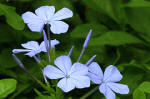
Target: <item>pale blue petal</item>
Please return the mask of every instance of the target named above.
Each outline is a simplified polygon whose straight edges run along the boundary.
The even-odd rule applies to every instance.
[[[36,52],[33,50],[29,52],[24,55],[29,55],[27,56],[31,57],[35,56],[38,52]]]
[[[55,40],[51,40],[51,48],[54,48],[56,46],[54,45],[58,45],[60,42],[58,40],[54,39]]]
[[[37,51],[35,50],[39,50],[39,46],[38,42],[34,41],[30,41],[28,42],[20,45],[23,47],[27,49],[31,49]]]
[[[52,20],[60,20],[72,17],[73,15],[73,13],[70,9],[66,8],[62,8],[62,9],[56,12],[52,18]]]
[[[38,16],[42,19],[45,20],[50,20],[54,14],[55,10],[54,6],[41,6],[41,7],[35,10],[35,12],[37,15]]]
[[[65,77],[65,75],[62,71],[55,67],[50,65],[46,66],[43,70],[43,74],[50,79],[57,79]]]
[[[70,76],[71,79],[72,77],[72,82],[75,84],[76,88],[85,88],[90,87],[90,80],[88,76]]]
[[[64,33],[68,31],[69,25],[62,21],[52,21],[48,23],[52,26],[50,28],[52,32],[52,33],[57,34],[59,34]]]
[[[55,65],[66,74],[68,74],[69,70],[70,71],[72,64],[70,57],[66,56],[61,56],[57,58],[56,59],[54,62]]]
[[[98,78],[98,76],[94,74],[89,72],[88,75],[88,76],[93,83],[97,84],[101,84],[102,83],[102,79]]]
[[[30,52],[32,50],[22,49],[13,49],[12,52],[15,53],[26,52]]]
[[[96,84],[100,84],[102,82],[103,78],[103,73],[100,67],[96,62],[92,62],[89,66],[88,68],[89,70],[88,76],[90,77],[91,81],[95,83]]]
[[[45,41],[42,41],[40,45],[40,50],[44,52],[47,52],[46,48]]]
[[[106,84],[114,91],[114,92],[122,94],[128,94],[129,93],[129,89],[127,85],[116,83],[110,82]]]
[[[23,14],[22,13],[22,17],[25,23],[30,23],[37,20],[40,20],[40,17],[37,16],[33,13],[29,11],[27,12]]]
[[[47,52],[45,45],[45,41],[42,41],[40,45],[40,47],[41,51],[46,52]],[[56,44],[57,46],[59,43],[59,41],[55,39],[53,40],[51,40],[51,48],[54,48]]]
[[[58,82],[57,86],[63,90],[64,92],[68,92],[74,89],[75,87],[74,83],[73,83],[72,79],[68,78],[64,78],[62,79]]]
[[[70,71],[68,75],[73,76],[83,76],[88,74],[88,67],[85,65],[78,62],[77,62],[72,65],[74,66],[72,66]]]
[[[107,98],[105,99],[115,99],[115,93],[104,83],[100,85],[99,89],[102,94],[105,94],[103,95]]]
[[[111,65],[109,66],[105,69],[104,76],[104,81],[107,82],[116,82],[121,80],[122,78],[122,76],[119,71],[115,66]]]
[[[22,13],[22,17],[25,23],[27,23],[27,24],[31,31],[36,32],[41,32],[43,29],[44,25],[44,21],[42,19],[31,12],[27,12],[23,14]]]

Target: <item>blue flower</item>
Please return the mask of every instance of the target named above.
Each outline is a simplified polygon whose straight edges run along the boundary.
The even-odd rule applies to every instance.
[[[99,89],[100,92],[104,94],[104,96],[108,99],[115,99],[115,94],[114,92],[122,94],[127,94],[129,93],[129,89],[127,85],[116,83],[117,82],[121,80],[122,78],[122,76],[118,70],[115,66],[111,65],[107,67],[104,73],[104,76],[103,73],[100,67],[96,62],[92,62],[89,66],[89,73],[88,75],[93,83],[98,84],[100,84]]]
[[[47,52],[45,45],[45,43],[43,40],[39,46],[38,42],[34,41],[30,41],[28,42],[20,45],[25,48],[27,49],[13,49],[12,53],[13,52],[14,53],[27,52],[25,55],[29,55],[27,56],[32,57],[41,52],[41,51],[46,52]],[[51,48],[54,48],[55,46],[55,45],[59,44],[59,40],[58,42],[55,38],[55,40],[51,40]]]
[[[27,24],[31,31],[36,32],[42,32],[44,25],[45,24],[49,24],[51,25],[50,29],[54,34],[58,34],[67,32],[68,30],[69,25],[62,21],[60,21],[60,20],[72,17],[73,15],[72,11],[67,8],[63,8],[55,13],[55,7],[53,6],[41,6],[41,7],[35,10],[35,14],[29,11],[23,14],[22,13],[22,17],[25,23],[27,23]]]
[[[57,67],[52,66],[50,65],[46,66],[43,70],[43,74],[50,79],[58,79],[63,78],[58,82],[57,86],[63,90],[64,92],[68,92],[74,89],[75,88],[85,88],[90,86],[90,80],[88,76],[87,77],[88,71],[88,70],[87,66],[78,62],[77,62],[72,65],[72,64],[71,60],[69,56],[61,56],[55,59],[54,63]]]

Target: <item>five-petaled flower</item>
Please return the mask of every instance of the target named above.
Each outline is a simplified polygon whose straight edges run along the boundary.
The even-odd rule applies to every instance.
[[[115,99],[115,94],[114,92],[122,94],[127,94],[129,93],[129,89],[127,85],[116,83],[117,82],[121,80],[122,78],[122,76],[118,70],[115,66],[111,65],[107,67],[104,73],[104,76],[103,73],[100,67],[96,62],[92,62],[89,66],[89,72],[88,76],[89,76],[93,83],[98,84],[102,84],[99,87],[99,91],[104,94],[104,96],[108,99]]]
[[[43,40],[39,46],[38,42],[34,41],[30,41],[28,42],[20,45],[25,48],[27,49],[13,49],[12,53],[13,52],[14,53],[27,52],[25,55],[27,55],[31,57],[32,57],[41,52],[47,52],[45,45],[45,43]],[[55,39],[56,40],[51,40],[51,48],[54,48],[55,46],[55,45],[59,44],[59,41]]]
[[[50,79],[56,79],[63,78],[58,82],[57,86],[63,90],[64,92],[68,92],[74,89],[75,88],[85,88],[90,86],[90,80],[88,76],[87,77],[88,71],[88,67],[85,65],[78,62],[77,62],[72,65],[72,64],[71,60],[69,56],[61,56],[55,59],[54,63],[57,67],[52,66],[50,65],[46,66],[43,70],[43,74]]]
[[[55,13],[55,7],[53,6],[41,6],[41,7],[35,10],[35,14],[29,11],[23,14],[22,13],[22,17],[25,23],[27,23],[27,24],[31,31],[36,32],[42,32],[43,28],[45,24],[50,24],[51,26],[50,25],[50,29],[54,34],[58,34],[67,32],[68,30],[69,25],[62,21],[60,21],[60,20],[72,17],[73,16],[73,12],[67,8],[63,8]]]

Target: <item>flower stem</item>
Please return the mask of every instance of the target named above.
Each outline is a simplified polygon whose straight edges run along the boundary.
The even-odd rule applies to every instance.
[[[40,85],[41,85],[41,88],[42,86],[45,90],[49,91],[49,89],[39,80],[34,76],[24,67],[25,68],[22,68],[28,75]]]
[[[99,87],[100,86],[97,86],[94,88],[86,94],[81,97],[80,99],[85,99],[94,93]]]
[[[115,64],[119,61],[120,57],[120,53],[118,47],[116,52],[117,56],[114,62],[113,61],[113,65],[117,65]]]
[[[89,66],[95,58],[97,56],[95,55],[92,57],[91,58],[86,64],[86,66]]]
[[[78,62],[79,62],[84,53],[85,49],[84,46],[83,48],[77,61]]]
[[[51,49],[51,45],[50,32],[50,24],[47,24],[47,31],[49,43],[49,51]]]
[[[68,54],[68,56],[70,56],[74,48],[74,47],[73,45]]]
[[[33,56],[36,62],[39,63],[40,63],[40,59],[37,57],[35,56],[37,55]]]
[[[47,32],[49,44],[49,47],[47,52],[48,54],[48,58],[51,63],[50,53],[51,45],[50,30],[50,24],[47,24]]]

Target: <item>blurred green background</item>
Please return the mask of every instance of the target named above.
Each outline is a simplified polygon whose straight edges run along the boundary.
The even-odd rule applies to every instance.
[[[42,92],[44,90],[26,74],[23,71],[15,62],[12,57],[12,49],[17,48],[21,48],[20,44],[25,43],[32,40],[36,40],[40,42],[43,41],[42,34],[33,32],[30,31],[21,18],[21,14],[27,11],[32,11],[33,13],[35,9],[41,6],[48,5],[54,5],[57,10],[66,7],[72,10],[75,15],[71,18],[64,21],[70,25],[69,30],[66,34],[56,35],[51,33],[51,37],[60,41],[60,43],[56,48],[56,56],[63,55],[68,53],[72,45],[76,45],[71,57],[75,63],[79,55],[82,48],[82,45],[87,34],[90,29],[93,29],[93,33],[87,49],[86,50],[84,55],[81,60],[82,63],[86,63],[89,59],[91,57],[96,54],[97,56],[95,60],[100,64],[103,70],[109,65],[114,65],[120,70],[123,75],[123,78],[120,83],[126,84],[129,86],[130,92],[128,95],[121,95],[117,94],[117,99],[150,99],[150,34],[150,0],[0,0],[0,79],[0,98],[11,99],[52,99],[50,98],[41,98],[34,90],[35,88]],[[38,67],[36,62],[31,58],[22,54],[16,54],[22,61],[25,65],[28,70],[40,80],[44,81],[41,73]],[[91,85],[91,87],[87,89],[78,90],[76,89],[69,93],[65,94],[65,99],[79,99],[83,95],[90,91],[95,85]],[[103,95],[97,90],[96,92],[86,99],[105,99]],[[8,79],[8,81],[2,81],[6,78],[12,78],[17,81],[12,81],[12,79]],[[6,93],[2,88],[8,89]]]

